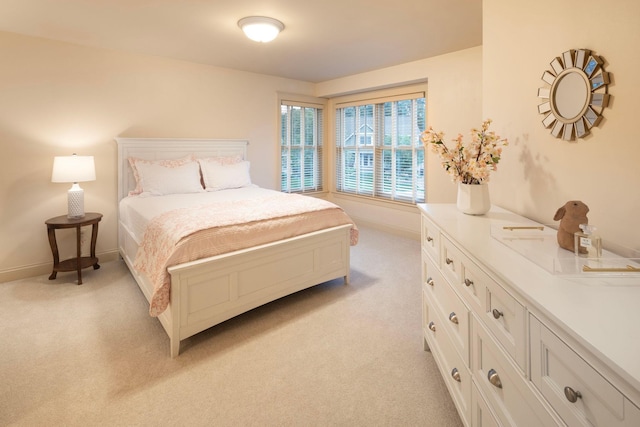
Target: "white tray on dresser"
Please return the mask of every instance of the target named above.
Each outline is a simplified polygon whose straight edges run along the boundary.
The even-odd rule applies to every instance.
[[[421,204],[422,227],[423,323],[425,348],[432,351],[462,419],[465,425],[499,425],[536,426],[559,425],[610,426],[640,426],[640,274],[557,273],[556,255],[552,253],[534,254],[516,250],[496,235],[496,228],[504,225],[541,226],[532,221],[495,206],[486,215],[472,216],[459,213],[453,204]],[[567,259],[561,249],[558,257]],[[536,251],[535,247],[527,246],[527,251]]]

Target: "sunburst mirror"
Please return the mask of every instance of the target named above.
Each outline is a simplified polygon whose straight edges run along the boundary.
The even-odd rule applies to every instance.
[[[549,85],[538,89],[538,97],[546,101],[538,106],[539,113],[546,115],[542,121],[545,128],[549,128],[552,136],[569,141],[586,136],[592,127],[598,125],[602,118],[602,110],[608,105],[609,99],[607,88],[610,80],[609,75],[603,68],[604,59],[585,49],[565,51],[561,57],[557,57],[550,63],[551,69],[544,72],[541,79]]]

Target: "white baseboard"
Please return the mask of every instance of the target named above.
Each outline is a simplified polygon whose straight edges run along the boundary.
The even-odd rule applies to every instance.
[[[0,272],[0,283],[3,283],[47,274],[51,274],[52,268],[52,260],[51,262],[21,267]],[[356,224],[372,228],[411,239],[420,241],[420,231],[395,226],[391,226],[386,224],[361,218],[351,215]],[[117,260],[119,256],[118,249],[96,254],[101,262],[107,262]]]
[[[392,226],[374,221],[368,220],[351,215],[351,217],[356,224],[372,228],[393,234],[419,241],[421,237],[420,234],[420,230],[417,231],[410,229],[400,227]]]
[[[52,271],[53,261],[45,263],[32,265],[17,268],[3,271],[0,272],[0,283],[3,283],[27,278],[50,274]],[[99,263],[113,261],[118,259],[119,253],[117,250],[114,250],[96,254],[99,259]]]

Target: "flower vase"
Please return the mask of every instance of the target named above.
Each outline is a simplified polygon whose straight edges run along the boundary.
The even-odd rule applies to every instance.
[[[466,214],[473,215],[482,215],[489,211],[491,207],[488,184],[470,184],[458,183],[457,204],[457,209]]]

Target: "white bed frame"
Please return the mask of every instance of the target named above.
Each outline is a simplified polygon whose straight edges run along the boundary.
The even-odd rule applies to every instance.
[[[181,341],[197,333],[254,308],[309,287],[344,276],[345,283],[349,284],[350,262],[350,225],[343,225],[247,249],[169,267],[171,279],[171,301],[169,307],[158,317],[170,340],[170,353],[172,358],[179,354]],[[118,146],[118,201],[127,196],[129,191],[135,188],[135,180],[128,161],[129,157],[152,159],[175,159],[191,154],[201,157],[220,156],[240,154],[246,159],[248,142],[240,140],[183,139],[116,138]],[[133,265],[138,246],[131,232],[118,220],[118,244],[121,255],[146,298],[150,301],[154,286],[145,276],[136,271]]]

